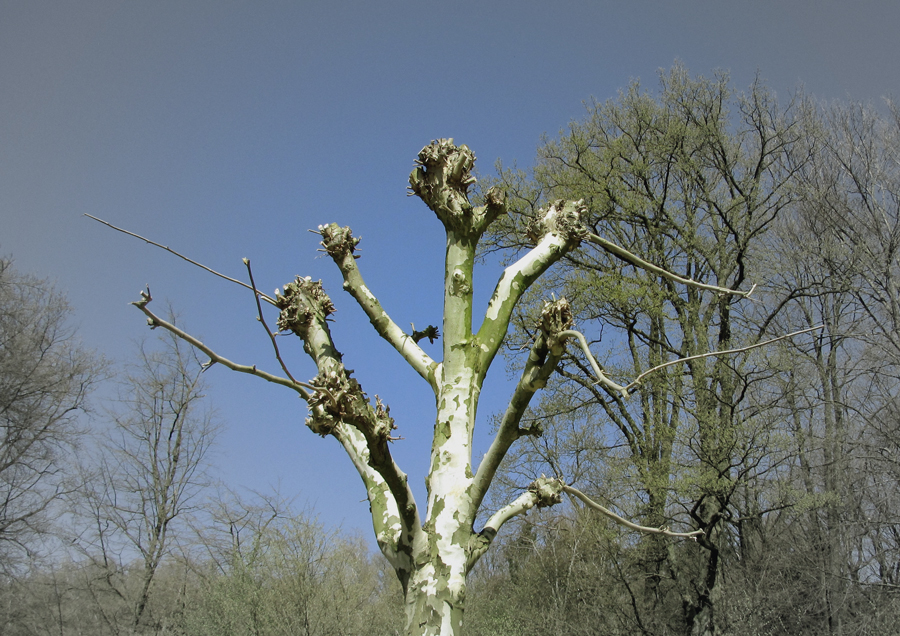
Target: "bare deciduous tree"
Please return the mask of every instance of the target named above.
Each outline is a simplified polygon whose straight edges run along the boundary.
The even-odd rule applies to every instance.
[[[97,377],[100,366],[96,359],[78,343],[68,322],[70,310],[63,296],[48,281],[17,273],[8,259],[0,259],[0,569],[13,568],[17,557],[33,551],[35,534],[44,530],[45,514],[49,506],[71,486],[66,484],[64,469],[80,435],[77,418]]]
[[[107,612],[106,622],[114,632],[138,630],[147,620],[147,610],[156,573],[164,559],[171,554],[177,535],[177,523],[198,504],[198,496],[208,481],[205,471],[207,454],[214,440],[216,428],[212,415],[204,404],[202,367],[194,349],[167,333],[162,350],[151,350],[146,343],[140,347],[136,362],[126,375],[124,396],[100,447],[101,453],[87,490],[75,499],[91,528],[81,536],[83,552],[97,562],[103,575],[92,580],[89,585],[98,596],[111,595],[119,599],[114,611]],[[141,574],[138,578],[120,576],[132,558],[137,560]]]
[[[276,496],[258,496],[251,500],[231,494],[217,501],[210,519],[202,526],[200,543],[206,557],[200,572],[200,589],[196,599],[185,611],[185,632],[199,636],[233,634],[389,634],[402,624],[399,616],[389,611],[399,605],[388,600],[396,595],[397,581],[381,577],[383,560],[374,563],[363,540],[325,528],[310,516],[290,510],[289,504]]]

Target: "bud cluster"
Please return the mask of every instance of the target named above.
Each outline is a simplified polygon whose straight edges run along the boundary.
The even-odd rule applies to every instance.
[[[277,322],[280,331],[291,331],[302,337],[306,331],[310,322],[316,315],[320,315],[323,319],[335,311],[334,305],[322,286],[321,281],[312,281],[310,277],[299,277],[283,287],[283,292],[276,290],[275,295],[275,304],[281,310]]]
[[[529,485],[527,490],[536,495],[536,501],[535,505],[539,508],[548,507],[560,503],[562,499],[561,495],[563,483],[561,480],[554,478],[549,478],[542,475],[542,477],[534,481]]]
[[[306,425],[314,432],[324,437],[333,432],[334,428],[342,421],[352,409],[353,395],[361,393],[361,389],[357,381],[351,377],[342,364],[326,372],[321,372],[310,381],[311,385],[320,389],[314,393],[308,401],[311,416],[306,419]]]
[[[526,236],[536,244],[547,234],[554,234],[562,236],[568,241],[577,246],[587,233],[587,229],[583,225],[582,219],[586,216],[587,208],[583,200],[572,201],[559,199],[550,204],[548,208],[540,210],[538,216],[531,221],[526,229]]]
[[[325,372],[320,372],[309,384],[320,389],[308,401],[311,415],[306,419],[306,425],[314,432],[323,436],[331,434],[339,423],[344,422],[358,429],[370,443],[370,449],[373,441],[378,445],[390,440],[392,431],[396,428],[388,406],[384,405],[377,395],[375,409],[371,407],[361,386],[355,378],[351,377],[352,371],[339,364]]]
[[[571,328],[574,324],[574,316],[568,300],[563,297],[558,300],[550,301],[545,302],[541,314],[541,321],[540,326],[542,331],[546,336],[550,337],[554,336],[560,332]]]
[[[353,237],[350,227],[346,226],[342,228],[335,223],[318,227],[318,231],[323,239],[321,243],[325,250],[333,259],[338,260],[349,254],[352,255],[361,239],[361,237]]]
[[[468,199],[468,187],[477,181],[471,172],[475,159],[474,153],[465,145],[456,146],[452,138],[435,140],[421,150],[416,161],[416,167],[409,176],[410,191],[421,198],[438,216],[444,222],[459,226],[463,215],[471,212],[472,206]]]

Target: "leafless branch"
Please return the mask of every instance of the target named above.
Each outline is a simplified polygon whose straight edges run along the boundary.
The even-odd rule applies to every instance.
[[[635,266],[645,270],[662,276],[670,280],[695,288],[714,292],[721,295],[735,295],[747,298],[752,294],[756,287],[754,284],[749,291],[744,292],[702,283],[679,276],[644,260],[621,247],[593,233],[587,235],[586,240],[599,246],[606,251]]]
[[[714,351],[676,359],[656,366],[642,373],[624,387],[610,380],[602,371],[589,349],[586,339],[580,332],[573,330],[560,331],[559,336],[577,338],[600,384],[618,393],[624,398],[629,397],[631,391],[641,386],[641,381],[649,375],[664,368],[695,359],[740,353],[771,344],[775,342],[823,328],[824,324],[793,332],[776,338],[739,348],[719,351]]]
[[[617,523],[636,531],[647,534],[654,534],[672,537],[683,538],[689,538],[693,540],[697,537],[705,534],[704,530],[697,530],[686,533],[681,533],[673,532],[665,527],[655,528],[638,525],[625,519],[591,499],[577,489],[567,485],[563,485],[561,489],[572,497],[580,499],[591,508],[600,512]]]
[[[356,262],[358,255],[354,253],[358,249],[359,237],[353,237],[349,227],[340,228],[336,223],[325,226],[319,226],[318,231],[311,231],[323,237],[322,245],[338,267],[344,280],[343,288],[354,298],[369,318],[377,333],[391,345],[410,365],[418,374],[430,384],[433,390],[438,391],[436,376],[440,367],[419,347],[415,332],[412,336],[405,333],[390,317],[376,297],[366,285]],[[435,338],[439,336],[436,327],[431,333],[426,330],[424,337]]]
[[[471,492],[472,510],[477,511],[500,465],[513,443],[525,434],[525,429],[520,428],[520,422],[532,398],[536,392],[545,386],[546,382],[556,369],[564,351],[562,347],[552,346],[549,340],[542,331],[535,340],[519,381],[500,420],[495,436],[477,469]]]
[[[709,352],[677,359],[662,364],[643,372],[624,388],[627,391],[639,387],[642,379],[651,374],[666,367],[691,360],[714,356],[727,355],[744,352],[746,351],[809,332],[822,329],[825,325],[818,325],[813,327],[791,333],[775,338],[744,347],[727,350]]]
[[[158,317],[147,308],[147,304],[153,300],[148,287],[147,291],[141,291],[141,300],[131,303],[144,313],[148,318],[148,324],[152,327],[162,327],[206,354],[212,363],[219,363],[232,370],[257,376],[267,381],[293,389],[304,399],[308,401],[312,395],[305,389],[316,391],[323,390],[308,384],[277,376],[257,369],[256,365],[249,366],[235,363],[216,353],[197,339],[174,325]]]
[[[147,243],[160,248],[214,275],[252,290],[269,303],[275,305],[275,301],[269,296],[256,290],[252,287],[241,281],[218,272],[198,262],[193,260],[166,246],[160,244],[137,234],[116,226],[106,221],[86,213],[83,215],[90,218],[115,230],[144,241]]]
[[[274,349],[275,355],[283,370],[290,380],[296,383],[297,382],[288,369],[280,354],[280,352],[276,342],[275,335],[269,328],[264,318],[259,300],[261,293],[256,289],[249,258],[243,258],[242,260],[247,269],[252,288],[254,292],[254,296],[258,312],[258,319],[264,328],[269,337]]]
[[[526,512],[534,507],[537,502],[535,495],[530,492],[525,492],[512,502],[500,509],[491,516],[485,524],[485,529],[491,530],[495,533],[508,521],[513,518]]]

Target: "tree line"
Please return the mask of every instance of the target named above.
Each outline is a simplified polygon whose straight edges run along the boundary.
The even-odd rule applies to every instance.
[[[517,361],[547,340],[546,299],[565,298],[587,348],[564,347],[552,356],[541,399],[516,407],[514,434],[504,441],[510,415],[497,414],[498,439],[510,452],[499,454],[480,523],[510,522],[469,576],[466,634],[888,634],[900,616],[900,425],[897,400],[900,303],[896,286],[900,228],[900,111],[855,104],[820,104],[800,94],[781,101],[759,81],[738,92],[725,74],[695,78],[679,65],[662,74],[655,92],[634,83],[610,101],[590,104],[585,117],[542,145],[532,170],[504,169],[477,184],[488,213],[502,191],[506,210],[487,228],[481,252],[502,254],[514,268],[544,236],[547,211],[577,200],[583,230],[598,239],[561,252],[553,267],[532,281],[511,312],[506,354]],[[0,268],[0,408],[3,412],[1,540],[5,633],[207,633],[302,634],[402,633],[400,581],[357,540],[328,531],[273,497],[210,496],[205,459],[217,425],[203,404],[202,358],[175,335],[142,350],[125,377],[121,402],[105,420],[104,442],[75,465],[62,459],[86,439],[78,413],[104,369],[67,331],[65,300],[41,281],[18,274],[6,260]],[[546,476],[577,487],[616,515],[667,533],[637,533],[575,501],[503,518],[510,504]],[[350,287],[356,286],[352,237],[329,227],[319,229]],[[434,198],[428,163],[410,182],[423,198]],[[756,285],[749,299],[722,292]],[[328,391],[309,403],[326,414]],[[669,529],[693,531],[693,538],[673,537]],[[794,338],[755,345],[797,331]],[[375,424],[391,418],[375,409]]]

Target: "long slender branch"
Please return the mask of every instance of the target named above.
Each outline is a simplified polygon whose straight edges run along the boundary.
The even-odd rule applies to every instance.
[[[290,380],[296,383],[296,379],[291,374],[282,358],[275,338],[275,334],[270,330],[265,320],[259,300],[261,294],[256,288],[249,259],[244,258],[243,261],[247,269],[252,288],[254,292],[254,297],[258,312],[258,319],[269,337],[274,349],[275,355],[281,367]]]
[[[214,275],[246,288],[253,290],[251,286],[241,281],[225,275],[189,258],[178,252],[168,247],[153,241],[137,234],[116,226],[106,221],[86,213],[83,215],[117,231],[144,241],[147,243],[160,248]],[[261,297],[269,303],[275,305],[275,300],[263,293],[254,290]]]
[[[696,537],[706,534],[703,530],[697,530],[686,533],[681,533],[673,532],[665,527],[655,528],[638,525],[625,519],[591,499],[579,490],[567,485],[563,485],[561,489],[572,497],[580,499],[591,508],[600,512],[617,523],[636,531],[647,534],[654,534],[672,537],[689,538],[696,540]]]
[[[765,341],[743,347],[726,350],[714,351],[676,359],[656,366],[639,374],[636,378],[624,387],[610,380],[602,371],[589,349],[586,339],[580,332],[573,330],[560,331],[560,336],[571,336],[577,338],[597,378],[598,383],[620,394],[623,398],[627,398],[632,390],[640,387],[644,378],[653,373],[670,366],[696,359],[734,354],[744,352],[771,344],[775,342],[823,328],[824,324],[797,331]]]
[[[727,350],[709,352],[681,358],[664,363],[645,371],[639,375],[626,386],[624,390],[629,391],[640,386],[642,379],[651,374],[664,368],[691,360],[714,356],[729,355],[743,352],[771,344],[775,342],[820,329],[824,328],[824,325],[818,325],[813,327],[797,331],[768,340],[743,347]]]
[[[519,424],[533,396],[539,389],[543,388],[561,360],[565,348],[549,346],[547,335],[542,333],[537,338],[530,352],[518,383],[503,415],[496,434],[489,448],[479,465],[473,481],[471,494],[472,510],[477,511],[503,459],[514,442],[524,435],[540,433],[527,429],[520,429]]]
[[[232,370],[257,376],[269,382],[288,387],[300,394],[302,398],[308,401],[312,395],[304,387],[314,390],[319,391],[317,387],[278,376],[259,370],[255,365],[249,366],[236,363],[218,354],[194,337],[168,322],[157,316],[147,308],[147,304],[153,299],[148,291],[141,291],[142,300],[131,303],[148,316],[148,322],[151,327],[162,327],[209,356],[211,363],[219,363]]]
[[[745,292],[702,283],[687,278],[681,277],[662,268],[646,261],[621,247],[595,234],[589,233],[584,239],[599,246],[603,249],[617,257],[637,267],[664,277],[670,280],[699,289],[710,291],[720,294],[735,295],[747,298],[752,294],[757,285],[753,285],[750,290]]]

